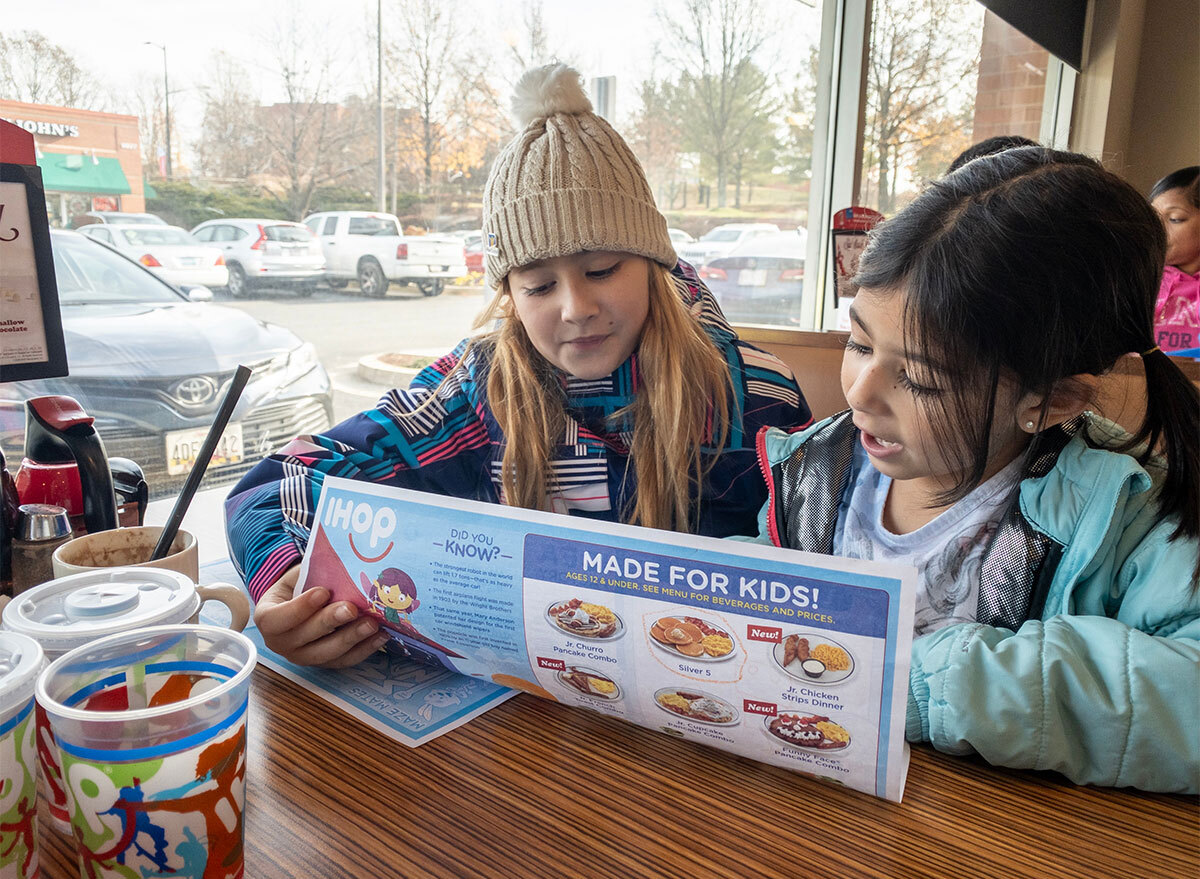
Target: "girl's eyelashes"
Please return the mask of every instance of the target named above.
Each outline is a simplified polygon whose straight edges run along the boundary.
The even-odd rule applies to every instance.
[[[922,385],[915,382],[908,376],[906,372],[901,371],[899,375],[898,382],[904,388],[912,393],[915,397],[932,396],[940,395],[943,392],[938,388]]]
[[[606,279],[615,275],[623,265],[623,261],[617,261],[610,266],[600,269],[586,271],[585,276],[592,281],[597,281]],[[544,295],[552,291],[556,282],[552,280],[537,286],[520,286],[522,294],[528,296],[539,296]]]
[[[586,273],[588,278],[594,280],[600,280],[614,275],[618,270],[622,263],[619,261],[607,268],[589,271]]]
[[[852,337],[847,337],[845,344],[845,348],[853,353],[863,355],[871,353],[871,349],[868,347],[856,341]]]

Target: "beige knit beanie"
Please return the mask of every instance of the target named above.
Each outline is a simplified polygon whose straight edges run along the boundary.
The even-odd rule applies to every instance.
[[[643,169],[628,145],[604,119],[595,114],[582,86],[579,73],[563,64],[553,64],[527,71],[516,86],[512,109],[523,129],[500,153],[484,186],[483,207],[486,280],[496,289],[512,269],[540,260],[573,254],[585,250],[606,250],[639,254],[672,268],[677,260],[664,217],[657,209]]]

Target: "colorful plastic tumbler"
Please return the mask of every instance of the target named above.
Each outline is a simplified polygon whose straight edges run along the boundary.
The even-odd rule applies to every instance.
[[[0,879],[32,879],[38,875],[37,830],[37,760],[34,709],[34,694],[37,677],[45,664],[43,652],[37,641],[19,634],[0,631]]]
[[[37,699],[46,712],[59,752],[70,819],[83,875],[99,877],[193,876],[208,879],[234,879],[243,875],[243,820],[247,707],[251,672],[256,660],[256,647],[244,635],[215,626],[174,625],[146,628],[106,637],[74,650],[53,661],[38,680]]]

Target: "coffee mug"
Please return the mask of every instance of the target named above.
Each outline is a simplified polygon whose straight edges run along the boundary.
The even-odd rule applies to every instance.
[[[162,559],[151,561],[150,557],[162,531],[162,526],[138,526],[90,533],[72,539],[55,550],[52,561],[54,577],[59,578],[100,568],[119,567],[153,567],[176,571],[185,574],[195,582],[199,580],[199,558],[196,537],[188,531],[179,530],[168,552]]]

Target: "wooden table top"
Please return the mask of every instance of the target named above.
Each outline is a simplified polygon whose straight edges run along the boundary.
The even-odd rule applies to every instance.
[[[415,750],[402,746],[261,665],[254,674],[250,710],[245,875],[253,879],[347,877],[662,877],[666,879],[818,877],[1180,877],[1200,875],[1200,811],[1196,798],[1078,787],[1053,774],[1013,772],[915,747],[903,804],[895,804],[588,712],[523,695]],[[71,842],[42,821],[42,877],[77,877]]]

